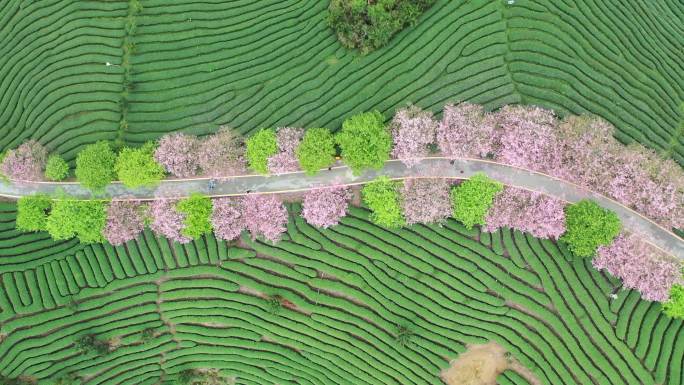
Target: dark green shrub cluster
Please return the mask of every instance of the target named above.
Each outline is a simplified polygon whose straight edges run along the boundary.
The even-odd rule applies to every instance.
[[[155,333],[155,329],[153,328],[145,328],[141,333],[141,337],[140,339],[142,343],[147,343],[151,341],[154,337]]]
[[[390,228],[397,228],[403,226],[405,223],[401,208],[399,191],[400,183],[392,181],[383,176],[370,183],[363,187],[362,192],[363,200],[372,212],[370,216],[371,221],[378,225]]]
[[[38,385],[38,382],[34,378],[26,376],[21,376],[14,378],[4,376],[0,374],[0,385]]]
[[[79,379],[78,375],[74,373],[70,373],[70,374],[63,375],[45,384],[48,385],[79,385],[81,384],[81,380]]]
[[[215,369],[186,369],[179,373],[178,378],[178,384],[183,385],[234,385],[235,381],[231,378],[226,377],[221,375],[219,370]]]
[[[401,326],[397,326],[395,337],[396,342],[401,346],[404,347],[408,346],[410,344],[413,334],[412,330],[408,327],[403,325],[399,325]]]
[[[104,355],[108,354],[111,350],[111,346],[109,341],[98,339],[95,334],[87,334],[76,340],[76,347],[85,353],[94,352],[98,355]]]
[[[621,228],[621,224],[619,219],[615,213],[601,207],[597,203],[587,200],[582,201],[566,206],[565,211],[566,232],[559,239],[566,242],[569,248],[575,255],[583,257],[593,257],[596,253],[597,247],[610,245],[620,232]]]
[[[388,159],[392,144],[392,139],[389,130],[385,127],[383,115],[378,111],[372,111],[355,115],[347,119],[343,122],[341,131],[336,135],[335,139],[341,150],[341,154],[344,161],[352,170],[355,174],[359,174],[363,169],[370,168],[379,169],[384,166],[384,162]]]
[[[472,229],[474,225],[484,225],[487,214],[492,205],[494,197],[503,190],[503,184],[487,177],[485,174],[476,174],[452,189],[451,194],[453,213],[453,217],[463,223],[468,229]]]
[[[435,0],[378,0],[374,1],[364,0],[331,0],[329,8],[328,23],[336,33],[341,43],[348,48],[358,48],[364,54],[386,45],[393,36],[406,26],[415,24],[420,15],[433,4]]]

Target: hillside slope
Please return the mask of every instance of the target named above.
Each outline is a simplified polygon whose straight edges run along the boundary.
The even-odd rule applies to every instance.
[[[545,384],[684,385],[680,362],[684,359],[684,345],[675,342],[684,334],[684,323],[664,317],[658,304],[640,300],[637,292],[618,291],[618,282],[594,271],[587,260],[572,258],[562,247],[515,232],[505,231],[492,234],[468,231],[452,220],[445,226],[416,226],[391,232],[370,224],[367,211],[355,208],[341,225],[321,231],[308,226],[293,212],[286,239],[274,246],[245,239],[247,249],[230,246],[209,236],[184,246],[153,236],[150,232],[123,247],[53,243],[33,234],[17,237],[13,229],[13,206],[1,205],[0,258],[0,331],[0,374],[14,377],[24,372],[42,379],[72,371],[87,380],[82,384],[171,384],[180,371],[190,368],[218,368],[241,384],[441,384],[438,373],[470,343],[499,342]],[[87,332],[115,342],[116,350],[104,356],[81,354],[73,343]],[[400,327],[410,335],[407,344],[396,342]],[[154,330],[149,341],[143,342],[142,331]]]
[[[363,58],[341,47],[325,23],[326,2],[313,0],[215,1],[171,3],[166,0],[139,0],[142,10],[134,8],[135,1],[106,1],[47,0],[39,2],[8,0],[0,11],[0,33],[5,37],[0,44],[0,148],[15,146],[28,135],[73,158],[78,147],[95,140],[120,138],[129,143],[140,143],[170,131],[182,130],[198,134],[208,133],[225,123],[247,133],[261,127],[293,125],[338,127],[342,119],[352,113],[376,108],[391,116],[395,108],[409,102],[438,111],[446,102],[466,100],[484,104],[491,109],[507,103],[531,103],[565,112],[598,114],[616,125],[621,141],[635,140],[666,152],[684,164],[684,134],[679,107],[684,97],[684,4],[677,1],[626,2],[618,0],[561,1],[543,0],[490,1],[440,0],[423,16],[417,26],[404,30],[386,47]],[[123,92],[123,83],[131,84],[127,96]]]

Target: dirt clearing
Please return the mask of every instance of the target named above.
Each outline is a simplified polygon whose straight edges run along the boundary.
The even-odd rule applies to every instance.
[[[523,377],[532,385],[541,385],[541,383],[532,372],[523,366],[516,360],[509,355],[506,349],[494,342],[490,342],[483,345],[468,345],[468,350],[450,362],[450,367],[441,373],[442,380],[448,385],[496,385],[497,376],[508,369],[515,371]]]

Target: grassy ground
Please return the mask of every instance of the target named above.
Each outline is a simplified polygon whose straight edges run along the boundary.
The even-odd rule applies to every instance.
[[[423,16],[417,26],[404,30],[386,47],[363,58],[342,48],[325,24],[326,1],[232,1],[170,2],[165,0],[117,1],[46,0],[39,2],[8,0],[0,10],[0,32],[5,37],[0,44],[0,148],[16,145],[30,135],[73,158],[78,147],[98,139],[118,139],[135,144],[178,129],[198,134],[214,131],[220,124],[229,124],[246,133],[265,126],[293,125],[338,127],[342,119],[351,113],[376,108],[391,116],[395,108],[409,102],[437,111],[449,101],[469,100],[495,108],[507,103],[535,103],[562,112],[597,114],[616,124],[621,141],[635,140],[662,150],[684,163],[684,138],[679,107],[684,99],[684,58],[682,43],[684,7],[679,1],[626,2],[621,0],[560,1],[550,0],[483,1],[441,0]]]
[[[442,227],[417,226],[391,232],[369,224],[366,210],[355,208],[342,225],[321,232],[307,225],[293,213],[286,239],[275,246],[245,240],[241,249],[208,237],[181,247],[148,234],[120,248],[41,241],[42,235],[17,235],[13,229],[13,205],[2,204],[0,243],[1,314],[0,373],[14,376],[23,373],[43,378],[70,370],[84,376],[89,384],[170,384],[182,369],[214,366],[243,384],[440,384],[439,372],[469,344],[498,342],[545,384],[684,384],[680,363],[684,357],[684,345],[674,343],[684,332],[684,323],[663,317],[657,304],[639,300],[637,293],[619,291],[616,299],[610,298],[618,283],[592,269],[587,261],[574,258],[553,243],[507,231],[492,235],[466,230],[453,221]],[[86,332],[116,341],[116,350],[106,356],[80,355],[72,343]],[[500,384],[526,384],[516,373],[506,372],[500,376]],[[144,344],[141,339],[143,329],[154,328],[154,337]],[[410,336],[400,344],[398,334]]]

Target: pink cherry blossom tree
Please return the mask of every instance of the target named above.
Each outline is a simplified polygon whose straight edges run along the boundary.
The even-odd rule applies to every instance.
[[[158,199],[150,202],[149,215],[151,219],[150,227],[155,233],[159,235],[180,243],[189,243],[191,239],[182,235],[182,231],[185,226],[185,216],[181,213],[177,211],[175,207],[177,200],[171,199]]]
[[[439,179],[408,179],[404,181],[403,185],[400,189],[401,199],[401,205],[407,225],[418,223],[436,223],[444,221],[452,214],[450,191],[450,183],[445,179],[437,178]]]
[[[611,168],[615,175],[610,186],[608,193],[624,204],[631,207],[648,217],[668,227],[680,227],[684,222],[684,187],[681,167],[677,173],[674,168],[674,161],[663,159],[654,152],[639,145],[631,145],[621,152],[617,163]]]
[[[349,202],[351,198],[351,190],[345,186],[331,186],[329,187],[313,188],[304,195],[302,212],[301,215],[308,223],[314,226],[324,228],[338,224],[341,217],[346,215]]]
[[[614,128],[607,121],[586,116],[567,116],[558,126],[556,131],[559,154],[562,160],[559,166],[549,171],[553,175],[562,179],[567,180],[585,187],[591,187],[600,191],[606,191],[611,178],[611,167],[616,161],[615,157],[622,146],[613,138]]]
[[[107,207],[107,221],[103,233],[108,242],[116,247],[136,238],[144,230],[147,206],[138,201],[119,200],[121,201],[111,201]]]
[[[304,129],[291,127],[282,127],[277,129],[276,133],[278,148],[278,153],[272,156],[268,160],[268,168],[271,173],[280,173],[293,171],[297,171],[299,168],[299,163],[295,151],[304,135]]]
[[[224,175],[228,176],[233,175],[238,175],[244,173],[246,169],[246,163],[244,155],[244,142],[242,136],[227,127],[221,127],[217,132],[202,139],[196,155],[199,166],[204,175],[215,177]]]
[[[181,133],[173,133],[165,135],[159,140],[159,144],[154,155],[155,160],[165,168],[167,172],[177,177],[182,178],[192,177],[197,175],[199,171],[199,163],[198,152],[200,148],[200,142],[198,138],[194,136]]]
[[[8,150],[0,166],[0,173],[10,179],[29,181],[39,181],[44,179],[43,171],[47,162],[48,152],[41,144],[34,140],[28,140],[22,144],[17,148],[13,150]]]
[[[288,215],[287,210],[280,198],[273,194],[251,194],[243,197],[243,210],[246,228],[249,230],[253,239],[260,236],[272,242],[276,242],[280,240],[281,234],[285,232],[288,219]]]
[[[502,227],[506,227],[530,233],[536,237],[556,239],[565,232],[565,218],[564,209],[565,203],[554,198],[541,194],[511,187],[505,187],[503,191],[496,196],[486,218],[485,231],[493,232]]]
[[[497,150],[500,134],[494,114],[486,114],[482,106],[469,103],[461,103],[456,105],[449,104],[444,107],[442,120],[436,130],[436,139],[440,151],[444,156],[452,158],[486,158]]]
[[[553,112],[536,107],[530,107],[514,105],[506,105],[497,112],[497,119],[501,133],[499,146],[495,155],[496,160],[506,164],[542,172],[548,172],[559,168],[561,161],[558,151],[559,144],[555,134],[557,121]]]
[[[682,264],[673,257],[669,257],[634,235],[620,234],[610,246],[599,247],[598,254],[592,261],[593,266],[598,269],[604,269],[614,276],[620,278],[625,288],[634,289],[640,292],[642,297],[646,300],[664,302],[668,300],[669,292],[673,285],[682,283]]]
[[[428,111],[423,111],[419,108],[415,106],[410,106],[396,112],[390,126],[394,144],[391,154],[394,158],[399,159],[408,167],[415,165],[418,161],[416,158],[426,157],[429,153],[429,147],[435,140],[435,132],[438,124],[432,117],[432,113]]]
[[[684,225],[684,173],[681,167],[672,160],[663,158],[653,151],[636,144],[625,146],[621,144],[612,136],[614,129],[610,124],[599,118],[579,116],[565,118],[559,126],[556,134],[560,145],[558,151],[562,159],[561,165],[550,171],[552,175],[578,184],[588,189],[602,193],[635,210],[667,227],[680,227]]]
[[[216,237],[223,240],[230,241],[238,238],[246,226],[246,219],[243,212],[243,207],[242,198],[234,197],[213,198],[213,210],[211,220]]]

